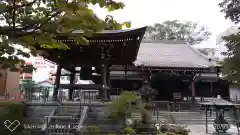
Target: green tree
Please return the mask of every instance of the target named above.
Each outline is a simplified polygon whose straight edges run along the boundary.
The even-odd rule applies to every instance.
[[[177,20],[169,20],[162,23],[157,23],[152,26],[149,26],[146,32],[145,37],[146,39],[159,40],[181,40],[186,41],[189,45],[197,44],[205,40],[209,39],[209,37],[211,34],[207,29],[205,26],[201,26],[196,23],[192,22],[181,22]]]
[[[84,33],[74,38],[81,44],[87,44],[86,36],[91,36],[91,33],[105,29],[121,29],[122,25],[130,26],[128,22],[125,22],[121,24],[114,20],[111,16],[107,16],[105,20],[101,20],[94,14],[93,10],[88,7],[89,4],[98,4],[101,8],[105,8],[109,11],[112,11],[124,8],[124,4],[120,2],[116,2],[113,0],[45,0],[0,0],[0,19],[1,23],[0,28],[0,62],[1,68],[10,68],[13,70],[19,70],[24,63],[24,60],[16,56],[30,57],[30,54],[35,55],[42,52],[36,50],[36,45],[41,45],[41,47],[49,48],[68,49],[69,47],[65,44],[55,39],[57,33],[65,33],[66,35],[72,33],[73,30],[83,30]],[[16,45],[19,45],[30,50],[30,52],[25,52]]]
[[[240,84],[240,41],[240,33],[235,33],[237,34],[232,34],[228,36],[224,36],[223,39],[227,48],[227,50],[226,52],[222,52],[222,54],[226,56],[226,57],[222,63],[221,61],[222,67],[223,65],[222,71],[225,76],[225,78],[234,83]],[[240,2],[237,0],[224,0],[220,3],[219,4],[220,8],[222,9],[221,12],[225,13],[225,18],[228,19],[237,24],[240,22]]]

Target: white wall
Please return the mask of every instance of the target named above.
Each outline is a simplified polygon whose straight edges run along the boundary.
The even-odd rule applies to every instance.
[[[37,68],[33,73],[33,77],[32,77],[35,82],[39,82],[44,81],[49,79],[51,69],[49,68]]]
[[[237,101],[235,100],[240,101],[240,88],[232,87],[231,86],[229,92],[230,90],[230,99],[233,101]]]

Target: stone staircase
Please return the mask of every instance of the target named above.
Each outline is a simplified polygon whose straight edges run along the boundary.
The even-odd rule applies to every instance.
[[[25,119],[26,121],[26,123],[31,124],[43,124],[44,122],[44,117],[49,115],[51,112],[56,106],[42,106],[38,105],[40,106],[29,106],[27,112],[27,118]]]
[[[78,125],[79,119],[80,121],[82,107],[80,106],[60,106],[57,110],[55,114],[52,119],[50,124],[45,132],[45,135],[74,135],[76,132],[76,130],[75,130]]]
[[[105,107],[95,107],[93,106],[89,108],[88,116],[84,123],[84,125],[89,126],[97,126],[99,128],[102,135],[106,135],[107,132],[107,134],[114,133],[112,134],[117,133],[123,131],[123,127],[121,125],[114,122],[109,118],[108,117],[108,109]]]
[[[184,124],[188,125],[193,124],[200,125],[205,124],[206,120],[206,118],[205,111],[187,111],[177,112],[161,111],[157,111],[159,112],[152,113],[152,120],[155,121],[167,120],[169,122],[167,123],[180,124]],[[213,122],[216,117],[216,116],[215,112],[212,112],[212,114],[208,113],[208,124],[213,124]],[[225,118],[229,123],[233,123],[233,119],[234,120],[231,116],[230,112],[229,112],[225,114]],[[141,120],[141,114],[139,113],[133,113],[132,115],[134,119]]]
[[[50,106],[34,105],[29,105],[27,112],[27,116],[24,122],[24,124],[29,125],[29,126],[32,125],[43,125],[45,121],[44,122],[44,117],[49,116],[49,115],[56,106]],[[34,128],[31,128],[31,134],[33,135],[37,135],[41,130],[41,126],[38,126]]]
[[[173,119],[173,123],[176,124],[185,124],[189,125],[192,124],[201,125],[206,123],[206,115],[204,111],[200,112],[201,111],[197,112],[193,112],[189,111],[190,112],[185,111],[187,112],[171,112],[170,114]],[[208,113],[208,124],[213,124],[213,122],[216,117],[216,116],[215,112],[212,112],[212,114]],[[226,113],[225,115],[225,119],[230,123],[233,123],[233,119]]]
[[[151,117],[152,115],[152,120],[155,121],[159,121],[166,120],[170,123],[172,123],[172,121],[169,115],[169,112],[167,111],[157,111],[159,112],[152,113],[150,112]],[[137,120],[141,120],[141,113],[132,113],[132,115],[133,119]]]

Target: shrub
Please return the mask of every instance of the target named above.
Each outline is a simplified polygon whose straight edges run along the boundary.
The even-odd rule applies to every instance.
[[[23,122],[24,118],[24,111],[25,111],[27,106],[23,103],[14,101],[0,101],[0,121],[3,121],[1,122],[0,123],[0,127],[4,127],[4,129],[2,130],[0,130],[1,135],[13,135],[21,133],[22,134],[23,127],[20,126],[16,128],[17,129],[13,132],[10,132],[7,128],[6,129],[3,122],[7,120],[10,120],[8,121],[12,122],[16,120],[17,120],[21,123]]]
[[[128,135],[132,135],[135,134],[135,130],[133,128],[129,127],[128,127],[124,129],[124,134]]]
[[[110,117],[113,119],[117,120],[128,117],[131,117],[131,113],[134,112],[141,110],[145,107],[144,106],[143,102],[141,102],[141,97],[139,96],[134,92],[125,91],[120,94],[120,98],[117,100],[113,102],[109,105]]]

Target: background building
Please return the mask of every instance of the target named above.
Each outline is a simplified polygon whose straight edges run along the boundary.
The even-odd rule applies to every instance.
[[[12,72],[8,70],[0,69],[0,75],[1,73],[0,80],[0,97],[2,98],[6,96],[6,95],[10,98],[19,98],[20,91],[19,90],[19,85],[20,77],[19,79],[20,73],[21,72]]]

